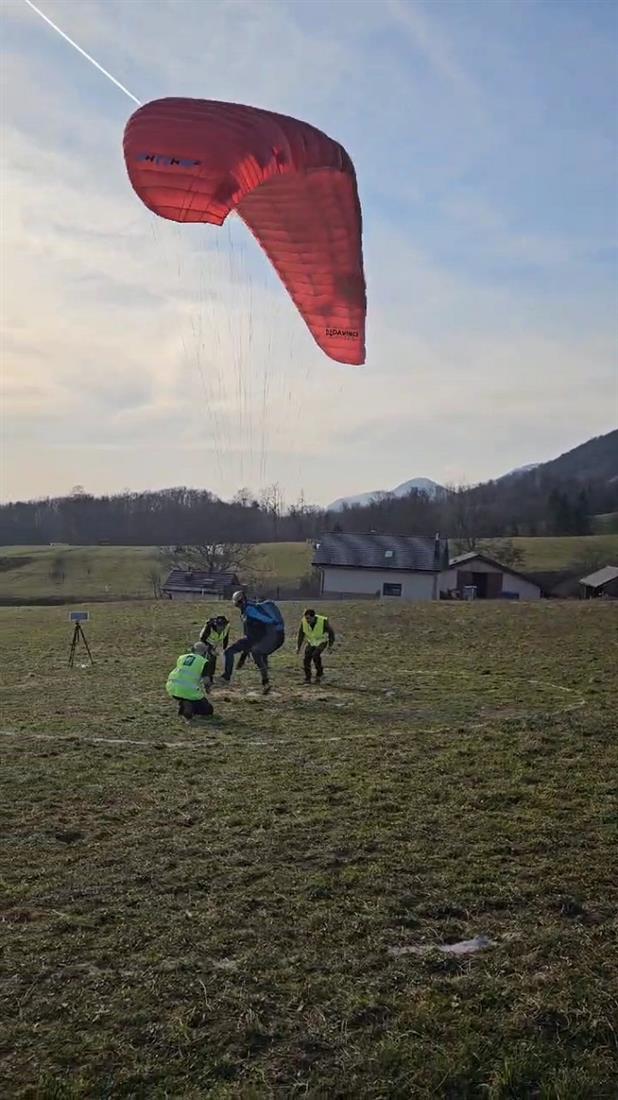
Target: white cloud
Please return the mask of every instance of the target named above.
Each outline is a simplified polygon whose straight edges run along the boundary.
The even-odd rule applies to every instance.
[[[132,194],[120,152],[123,122],[132,108],[121,95],[19,4],[6,5],[13,36],[6,66],[4,173],[3,381],[7,452],[2,491],[6,497],[65,491],[78,480],[92,490],[190,483],[230,496],[239,485],[281,480],[292,498],[303,485],[310,498],[322,501],[375,484],[391,485],[420,473],[446,481],[459,468],[473,480],[537,457],[546,439],[558,449],[611,426],[613,331],[585,326],[585,310],[561,299],[555,311],[513,291],[456,273],[416,244],[413,221],[398,227],[390,206],[402,202],[409,211],[422,189],[406,169],[406,144],[396,143],[408,116],[412,136],[426,114],[418,73],[372,48],[380,33],[382,4],[358,6],[356,29],[344,36],[337,4],[323,20],[302,24],[296,6],[269,2],[208,3],[186,3],[43,3],[44,10],[131,89],[146,98],[172,92],[244,100],[302,115],[340,136],[339,126],[358,138],[362,189],[381,198],[366,209],[369,306],[367,367],[341,368],[322,357],[253,240],[240,224],[217,230],[173,225],[152,217]],[[468,232],[484,235],[488,251],[553,267],[574,261],[570,242],[513,228],[500,209],[459,184],[435,201]],[[472,119],[485,120],[483,98],[445,34],[419,5],[389,4],[390,14]],[[472,154],[451,148],[443,153],[454,167]],[[389,172],[383,149],[390,141],[396,170]]]

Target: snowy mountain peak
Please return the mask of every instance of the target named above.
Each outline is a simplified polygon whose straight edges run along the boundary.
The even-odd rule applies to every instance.
[[[366,506],[373,501],[391,497],[396,498],[402,498],[408,495],[413,491],[423,492],[433,499],[445,493],[445,489],[431,479],[420,477],[411,479],[399,485],[392,490],[379,490],[357,494],[352,496],[339,498],[328,506],[328,511],[340,511],[347,506]]]

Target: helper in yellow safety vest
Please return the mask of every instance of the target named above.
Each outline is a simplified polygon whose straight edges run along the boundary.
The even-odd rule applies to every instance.
[[[208,678],[208,659],[207,647],[202,642],[198,642],[187,652],[180,655],[175,666],[169,674],[166,685],[167,694],[178,702],[178,715],[190,721],[195,717],[209,717],[215,712],[205,693],[205,682]]]
[[[220,646],[225,651],[229,642],[230,623],[226,616],[218,615],[207,620],[200,634],[200,641],[206,646],[208,666],[206,679],[212,683],[216,669],[217,653]]]
[[[309,608],[304,611],[299,628],[297,642],[297,653],[299,653],[304,643],[305,648],[303,662],[306,683],[311,683],[312,663],[315,667],[315,682],[319,684],[323,675],[322,654],[328,645],[329,652],[335,643],[335,634],[326,616],[316,614],[314,609]]]

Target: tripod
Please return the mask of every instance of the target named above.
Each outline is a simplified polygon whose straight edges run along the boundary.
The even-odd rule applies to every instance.
[[[74,626],[74,630],[72,638],[68,663],[70,668],[74,666],[75,655],[78,643],[80,638],[86,649],[91,665],[94,665],[94,663],[88,643],[80,622],[76,622]]]

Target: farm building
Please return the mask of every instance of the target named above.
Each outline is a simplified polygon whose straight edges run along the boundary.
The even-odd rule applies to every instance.
[[[608,565],[580,579],[579,583],[583,592],[584,597],[588,599],[603,596],[618,598],[618,567]]]
[[[234,590],[240,586],[239,577],[233,572],[212,572],[196,570],[185,570],[176,568],[171,570],[161,590],[164,595],[173,600],[194,600],[202,598],[230,598]]]
[[[535,600],[542,597],[541,585],[480,552],[472,551],[451,559],[449,566],[440,576],[440,589],[443,593],[454,592],[460,597],[466,594],[464,590],[474,590],[474,598],[487,599],[508,599]]]
[[[437,537],[411,537],[370,534],[326,534],[316,543],[313,564],[321,573],[321,595],[342,598],[398,598],[409,601],[437,600],[439,593],[438,577],[448,559],[448,541]]]

